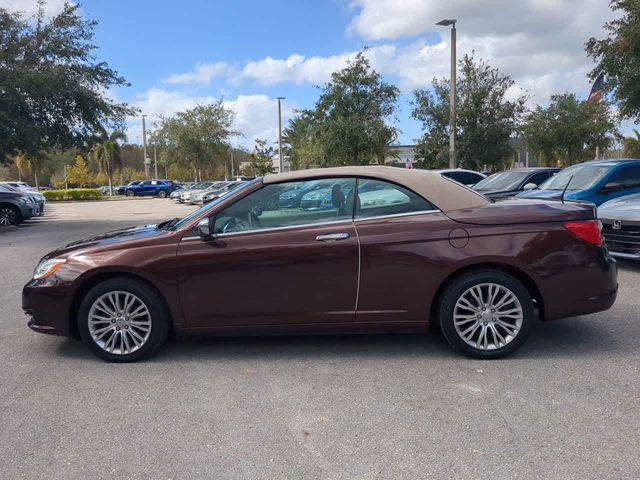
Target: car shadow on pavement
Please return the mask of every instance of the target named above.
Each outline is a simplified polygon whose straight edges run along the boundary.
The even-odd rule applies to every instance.
[[[440,332],[431,330],[428,334],[370,334],[348,335],[228,337],[184,338],[169,341],[156,355],[147,361],[157,363],[189,360],[213,361],[217,359],[232,360],[261,359],[268,360],[299,360],[337,358],[376,358],[421,357],[433,359],[464,358],[452,350]],[[578,318],[547,322],[535,321],[529,338],[523,347],[510,357],[514,359],[561,358],[596,356],[600,353],[618,353],[625,348],[607,328],[606,321],[597,324]],[[63,356],[73,358],[93,358],[98,361],[81,342],[65,338],[57,347],[58,353]]]
[[[633,261],[631,260],[617,259],[619,270],[622,270],[636,272],[640,272],[640,261]]]

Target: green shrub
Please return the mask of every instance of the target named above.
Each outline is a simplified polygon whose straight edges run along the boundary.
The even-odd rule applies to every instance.
[[[103,197],[101,191],[98,189],[89,189],[85,188],[83,189],[51,190],[43,191],[42,193],[48,201],[56,201],[77,200],[81,201],[88,200],[98,200]]]

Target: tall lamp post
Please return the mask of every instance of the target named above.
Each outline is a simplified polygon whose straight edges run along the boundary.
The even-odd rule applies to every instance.
[[[278,103],[278,142],[279,164],[279,173],[284,173],[284,160],[282,146],[282,120],[281,105],[281,101],[285,99],[285,97],[277,97]]]
[[[456,152],[455,148],[456,134],[456,25],[457,19],[445,19],[436,23],[436,25],[445,26],[451,26],[451,76],[450,99],[450,129],[449,152],[449,168],[456,168]]]
[[[149,167],[151,162],[147,157],[147,150],[146,131],[145,120],[146,114],[141,115],[142,119],[143,147],[143,151],[145,174],[145,178],[149,179]]]

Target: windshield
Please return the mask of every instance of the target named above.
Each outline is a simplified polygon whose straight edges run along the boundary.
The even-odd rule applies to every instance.
[[[191,187],[191,189],[196,190],[204,189],[212,185],[214,183],[212,182],[204,181],[199,183],[198,183]]]
[[[520,184],[531,172],[525,171],[506,171],[504,172],[496,173],[482,180],[473,186],[474,190],[482,191],[497,190],[515,190]]]
[[[541,190],[563,190],[569,184],[567,190],[572,191],[589,189],[599,181],[612,167],[608,166],[582,165],[571,167],[560,172],[545,182],[540,187]]]
[[[217,198],[191,213],[180,220],[171,227],[171,230],[175,231],[181,228],[190,222],[204,213],[210,210],[222,201],[226,199],[228,195],[224,195]],[[250,185],[253,185],[254,182],[249,182],[242,186],[233,190],[234,193],[240,191]]]
[[[5,192],[12,193],[22,193],[19,189],[9,184],[1,184],[0,186],[0,190]]]

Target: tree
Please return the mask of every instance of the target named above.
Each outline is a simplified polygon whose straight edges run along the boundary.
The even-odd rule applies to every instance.
[[[397,136],[397,129],[388,123],[394,122],[399,92],[398,88],[383,81],[381,75],[371,68],[369,60],[365,56],[365,50],[361,50],[356,56],[343,70],[332,73],[330,81],[322,88],[322,92],[311,115],[313,141],[321,147],[325,165],[366,165],[384,158],[390,146]]]
[[[603,88],[605,92],[612,94],[614,100],[618,105],[621,116],[625,118],[634,118],[636,122],[640,121],[640,0],[610,0],[610,6],[613,11],[621,14],[619,18],[606,23],[603,28],[609,33],[605,39],[590,38],[586,45],[587,54],[597,63],[590,75],[593,80],[602,72],[606,73]]]
[[[85,187],[90,186],[93,182],[94,177],[92,173],[88,167],[86,160],[82,156],[77,155],[75,164],[68,170],[68,182],[75,185],[79,187]]]
[[[96,22],[83,19],[79,14],[79,5],[67,3],[59,14],[47,19],[44,13],[45,2],[40,0],[38,13],[33,21],[22,15],[0,7],[0,114],[0,160],[4,159],[5,155],[20,152],[32,156],[49,146],[61,148],[83,145],[97,124],[112,125],[120,123],[125,115],[133,111],[125,104],[117,103],[105,94],[108,89],[115,86],[127,85],[126,81],[104,62],[97,59],[94,53],[97,47],[91,43]]]
[[[307,168],[313,165],[319,166],[324,163],[322,157],[322,153],[316,133],[316,123],[314,120],[314,112],[310,110],[301,110],[292,118],[284,129],[282,139],[284,147],[284,155],[288,156],[290,161],[291,169],[296,170]]]
[[[112,195],[112,180],[114,169],[122,169],[122,162],[119,141],[126,141],[126,136],[124,132],[120,130],[113,130],[110,135],[104,127],[98,126],[94,134],[92,151],[98,161],[100,172],[105,172],[109,188],[110,195]]]
[[[267,141],[263,139],[256,139],[255,142],[254,151],[251,155],[251,159],[247,168],[242,172],[244,173],[256,176],[263,176],[273,172],[273,159],[277,152],[276,149],[267,145]]]
[[[579,100],[575,94],[562,94],[552,95],[550,104],[546,108],[539,105],[527,115],[521,131],[528,149],[535,154],[541,156],[543,164],[558,164],[566,166],[584,160],[588,152],[595,151],[596,147],[604,150],[612,144],[618,134],[616,121],[612,111],[606,103],[598,101],[587,101]]]
[[[623,141],[623,153],[625,157],[632,158],[640,158],[640,132],[634,129],[635,138],[631,137],[625,137]]]
[[[162,117],[151,136],[151,141],[161,147],[177,164],[192,168],[200,178],[204,170],[206,176],[215,177],[215,173],[224,172],[226,161],[228,157],[229,143],[232,136],[240,135],[232,127],[234,120],[234,115],[232,111],[224,106],[224,101],[220,100],[210,105],[200,105],[188,110],[178,113],[171,117]]]
[[[521,95],[514,100],[509,100],[508,92],[515,83],[509,76],[501,73],[482,60],[476,61],[472,55],[465,55],[460,61],[460,78],[456,90],[457,110],[456,148],[458,166],[479,170],[484,166],[498,166],[514,152],[509,142],[525,109],[526,96]],[[420,166],[431,168],[445,168],[448,164],[449,151],[450,81],[433,79],[431,91],[417,89],[414,93],[412,117],[422,123],[424,135],[418,142],[417,151]]]

